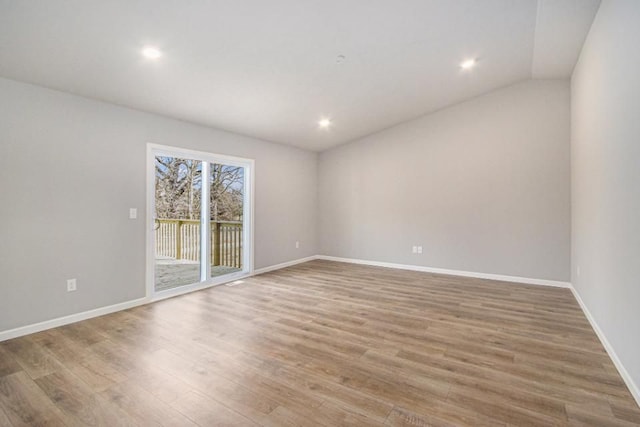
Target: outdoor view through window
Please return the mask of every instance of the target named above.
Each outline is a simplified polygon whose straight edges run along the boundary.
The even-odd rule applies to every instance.
[[[244,167],[233,166],[177,157],[155,156],[155,290],[160,291],[200,282],[210,278],[240,271],[243,267],[243,229]],[[203,201],[208,202],[208,212],[203,213]],[[203,169],[208,181],[203,185]]]

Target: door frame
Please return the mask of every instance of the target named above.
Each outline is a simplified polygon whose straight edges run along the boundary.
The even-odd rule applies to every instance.
[[[251,276],[254,272],[254,205],[255,161],[251,159],[205,152],[171,146],[147,143],[146,158],[147,169],[146,190],[147,194],[146,208],[146,301],[155,301],[219,285]],[[155,232],[154,225],[155,197],[155,159],[157,155],[175,157],[181,157],[211,163],[216,163],[233,166],[239,166],[244,168],[243,232],[243,267],[242,271],[215,277],[210,277],[206,280],[193,284],[185,285],[159,292],[155,292]],[[208,197],[201,207],[203,212],[208,212]],[[207,253],[201,253],[209,259],[209,252],[211,248],[207,248]],[[201,233],[210,233],[207,226],[207,230],[201,229]],[[202,241],[210,241],[208,234]],[[203,163],[203,172],[208,169]],[[210,268],[205,268],[207,275]],[[205,245],[201,245],[202,252]],[[209,184],[204,184],[207,189]]]

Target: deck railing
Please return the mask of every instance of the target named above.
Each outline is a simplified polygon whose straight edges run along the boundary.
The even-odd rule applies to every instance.
[[[165,257],[179,260],[200,261],[200,220],[172,219],[155,219],[155,229],[156,257]],[[211,253],[211,266],[226,266],[238,268],[242,268],[242,245],[243,237],[242,222],[228,221],[210,221],[211,231],[210,241]]]

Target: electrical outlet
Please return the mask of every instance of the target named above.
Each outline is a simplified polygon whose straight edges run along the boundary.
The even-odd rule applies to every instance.
[[[417,253],[417,246],[413,246],[412,249],[412,253],[415,253],[413,254]]]
[[[137,208],[130,208],[129,211],[129,219],[137,219]]]
[[[76,291],[77,289],[77,282],[75,278],[73,279],[71,279],[67,280],[67,291],[69,292]]]
[[[295,247],[298,249],[300,246],[300,242],[298,241],[295,242]]]
[[[422,254],[423,250],[422,246],[418,246],[417,248],[417,252],[418,254]]]

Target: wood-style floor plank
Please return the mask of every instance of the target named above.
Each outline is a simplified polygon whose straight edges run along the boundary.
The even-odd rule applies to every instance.
[[[24,370],[32,379],[36,379],[42,376],[61,370],[63,366],[49,351],[36,343],[32,337],[28,336],[18,340],[10,340],[0,344],[11,353],[13,357]]]
[[[196,426],[189,418],[179,412],[163,402],[134,381],[128,381],[124,383],[115,385],[107,389],[99,394],[104,400],[113,406],[117,406],[122,412],[126,414],[126,418],[134,420],[138,424],[143,426],[150,425],[183,427]]]
[[[7,415],[2,407],[1,403],[0,405],[0,426],[4,426],[9,427],[13,426]]]
[[[29,426],[65,426],[61,412],[25,372],[21,371],[0,378],[0,407],[4,412],[11,425],[16,427]]]
[[[0,344],[0,377],[12,374],[23,370],[19,363],[15,359],[13,355]]]
[[[569,290],[565,289],[441,275],[323,261],[314,261],[243,280],[243,285],[217,287],[0,343],[0,426],[36,425],[315,426],[640,426],[640,411]]]
[[[65,421],[67,425],[81,426],[85,425],[124,426],[136,426],[141,424],[136,423],[134,419],[114,405],[111,405],[94,392],[82,381],[69,371],[64,370],[35,379],[36,383],[56,406],[65,414]]]

